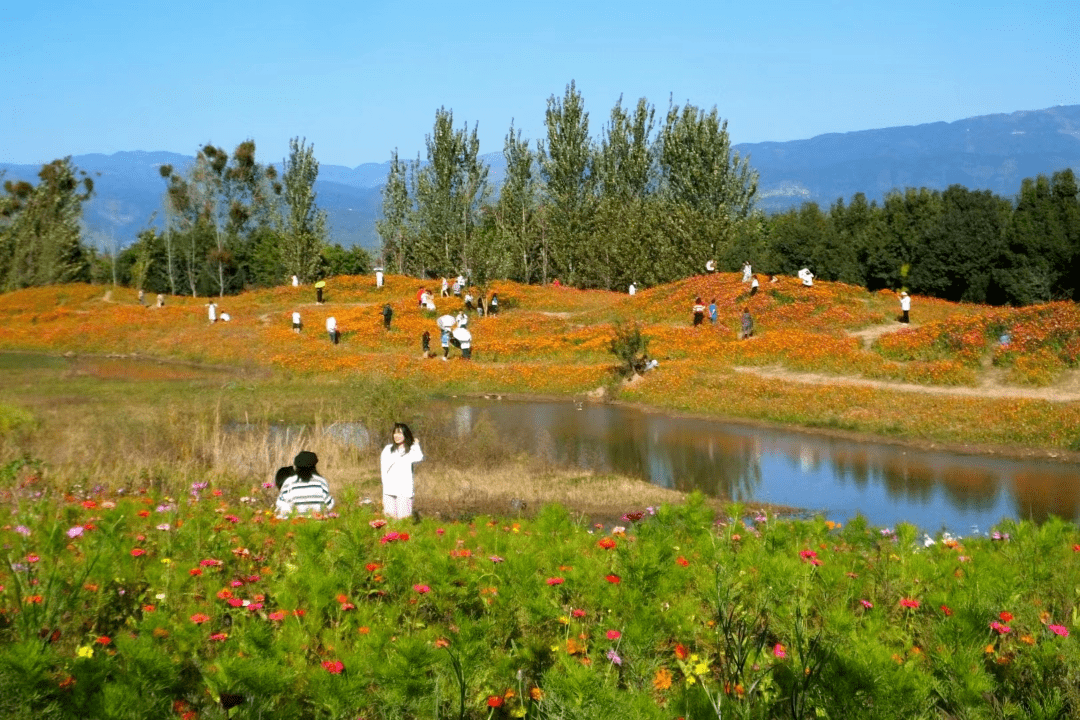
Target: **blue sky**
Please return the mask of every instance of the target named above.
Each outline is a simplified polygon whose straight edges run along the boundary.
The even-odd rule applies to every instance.
[[[477,123],[482,152],[499,152],[511,123],[533,142],[543,137],[546,101],[574,79],[590,114],[590,131],[596,139],[620,95],[628,106],[645,96],[662,114],[671,99],[707,109],[716,106],[734,143],[803,139],[818,135],[1080,104],[1080,1],[890,2],[649,2],[317,2],[153,2],[129,0],[33,3],[9,1],[0,10],[4,23],[0,53],[6,73],[0,88],[0,162],[39,163],[66,155],[127,150],[166,150],[191,155],[206,141],[230,150],[247,138],[255,139],[260,160],[280,161],[292,136],[306,137],[322,164],[348,165],[387,161],[395,147],[404,159],[422,153],[438,107],[452,109],[456,126]]]

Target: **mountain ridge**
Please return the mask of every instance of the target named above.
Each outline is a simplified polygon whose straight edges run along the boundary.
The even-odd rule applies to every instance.
[[[953,121],[825,134],[802,140],[742,143],[731,146],[759,173],[758,207],[768,212],[781,212],[809,201],[827,207],[841,197],[846,201],[859,191],[870,200],[880,202],[889,191],[922,186],[941,191],[954,183],[1012,198],[1018,193],[1022,179],[1071,167],[1080,175],[1080,104],[979,116]],[[183,173],[194,161],[194,157],[169,151],[131,150],[111,154],[93,153],[71,157],[74,164],[95,178],[96,194],[83,209],[88,241],[107,250],[124,248],[148,225],[161,226],[162,198],[167,185],[157,169],[166,162]],[[381,192],[391,163],[364,162],[354,167],[322,164],[316,186],[319,206],[327,211],[332,242],[377,249],[380,243],[374,226],[381,208]],[[5,180],[36,181],[40,165],[0,164]],[[502,152],[480,156],[490,166],[489,179],[497,188],[506,174]]]

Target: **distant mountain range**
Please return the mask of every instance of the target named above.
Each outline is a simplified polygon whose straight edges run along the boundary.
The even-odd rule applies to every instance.
[[[826,207],[841,197],[848,201],[857,191],[878,202],[891,190],[912,187],[944,189],[954,183],[1011,198],[1018,193],[1022,179],[1071,167],[1080,175],[1080,104],[912,126],[822,135],[807,140],[740,144],[733,146],[759,173],[758,206],[768,212],[783,211],[812,201]],[[124,248],[134,240],[138,232],[150,225],[160,226],[164,182],[157,169],[167,162],[183,172],[195,158],[174,153],[134,151],[73,156],[73,164],[94,176],[96,195],[83,209],[89,241],[102,248]],[[349,167],[322,164],[316,187],[318,204],[328,212],[332,242],[376,250],[381,244],[374,227],[381,208],[381,191],[389,171],[389,161]],[[36,183],[40,166],[0,163],[5,179],[21,179]],[[505,174],[505,162],[501,152],[482,156],[490,167],[489,180],[498,187]]]

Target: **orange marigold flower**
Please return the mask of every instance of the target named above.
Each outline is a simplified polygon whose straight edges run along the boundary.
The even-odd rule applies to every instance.
[[[540,701],[543,697],[543,691],[538,687],[532,687],[529,692],[531,699],[535,701]]]
[[[666,667],[662,667],[656,671],[653,681],[654,688],[658,691],[663,691],[671,688],[672,678],[671,672]]]

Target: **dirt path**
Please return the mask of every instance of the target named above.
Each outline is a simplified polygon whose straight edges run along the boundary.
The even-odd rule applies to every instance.
[[[1004,384],[1005,371],[986,364],[980,374],[980,384],[974,387],[966,386],[932,386],[894,381],[869,379],[856,376],[835,375],[794,371],[778,366],[754,367],[735,367],[734,371],[773,379],[817,385],[844,385],[877,388],[905,392],[940,395],[991,398],[1010,398],[1043,400],[1051,402],[1080,402],[1080,370],[1066,370],[1058,382],[1049,387],[1023,387]],[[898,322],[892,322],[849,332],[850,336],[861,338],[865,349],[869,349],[874,341],[881,336],[913,325],[906,326]]]

